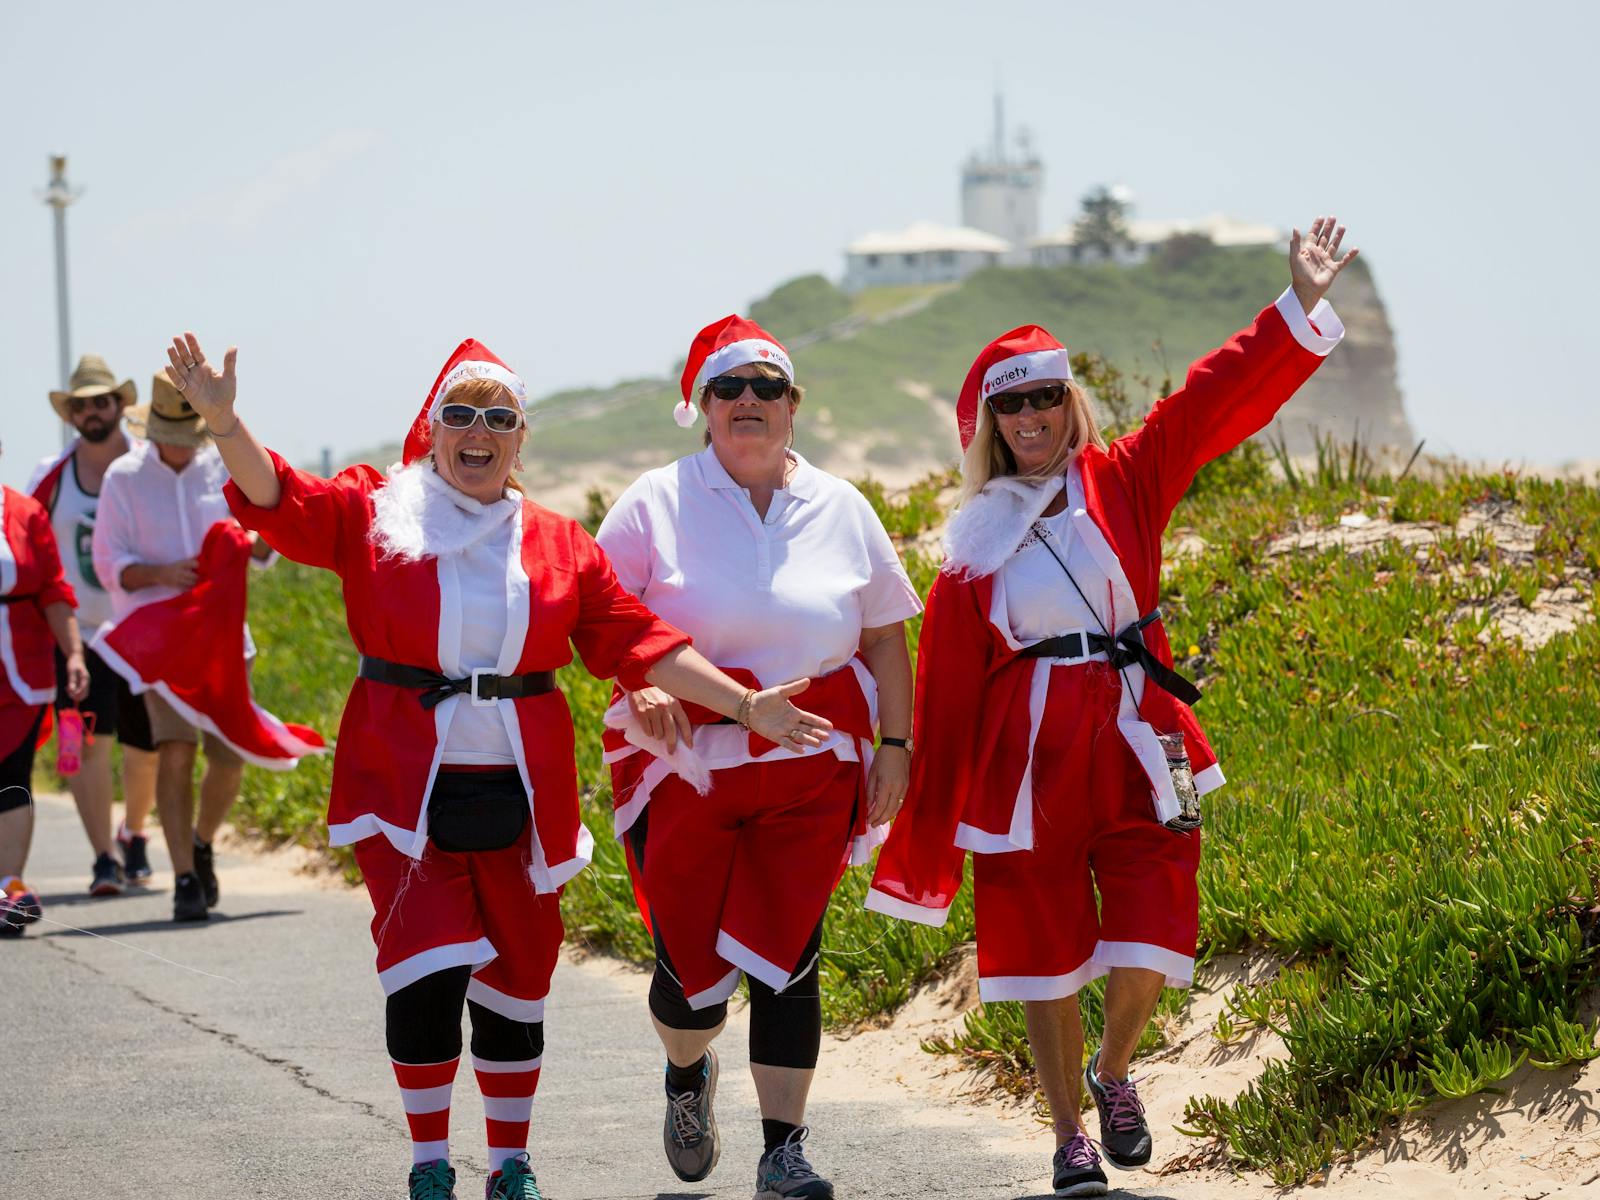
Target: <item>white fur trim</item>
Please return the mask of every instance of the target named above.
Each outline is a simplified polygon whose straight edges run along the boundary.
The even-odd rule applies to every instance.
[[[985,399],[994,394],[1043,380],[1072,380],[1069,352],[1063,347],[1011,356],[991,366],[985,373],[980,395]]]
[[[1219,763],[1213,763],[1211,766],[1195,774],[1194,779],[1197,794],[1204,795],[1218,789],[1227,782]]]
[[[1326,357],[1343,339],[1346,332],[1342,322],[1326,299],[1320,300],[1311,313],[1307,314],[1290,286],[1274,303],[1298,343],[1306,350],[1321,357]]]
[[[439,476],[431,460],[425,458],[410,464],[394,466],[385,485],[372,494],[374,515],[368,538],[382,556],[411,561],[457,553],[477,543],[521,510],[521,501],[509,495],[487,506],[458,491]]]
[[[475,977],[469,981],[466,995],[468,999],[511,1020],[527,1023],[541,1021],[543,1017],[545,1002],[544,998],[531,1000],[514,997],[490,986]]]
[[[1053,976],[979,976],[980,999],[984,1002],[1005,1001],[1040,1001],[1060,999],[1074,995],[1092,980],[1107,973],[1107,969],[1092,958],[1077,968],[1064,974]]]
[[[1166,987],[1183,988],[1192,985],[1194,970],[1194,959],[1162,947],[1147,943],[1099,941],[1091,961],[1104,972],[1112,968],[1133,967],[1164,972]]]
[[[391,995],[400,989],[430,974],[457,966],[468,965],[478,969],[495,959],[497,952],[487,938],[479,938],[474,941],[436,946],[414,955],[378,972],[378,978],[385,995]]]
[[[730,998],[737,989],[741,974],[740,968],[734,967],[731,971],[715,984],[702,991],[685,997],[691,1009],[698,1010],[713,1006]]]
[[[965,822],[959,822],[953,837],[953,843],[956,847],[975,853],[986,853],[993,854],[1013,852],[1024,848],[1013,843],[1008,833],[994,833],[986,831]]]
[[[673,418],[678,427],[686,429],[691,427],[697,422],[699,415],[699,406],[692,397],[681,401],[674,406],[673,413]]]
[[[896,918],[933,926],[942,926],[948,918],[950,906],[939,909],[917,905],[882,892],[875,888],[870,888],[864,902],[865,909]]]
[[[720,957],[740,968],[747,974],[771,987],[776,992],[782,992],[795,976],[739,942],[725,931],[719,929],[715,950]],[[795,974],[804,973],[798,970]]]
[[[990,480],[979,494],[967,502],[950,521],[943,539],[947,559],[942,569],[963,578],[980,578],[992,575],[1011,557],[1033,524],[1061,490],[1064,481],[1059,477],[1039,483],[1029,483],[1012,476],[999,476]]]

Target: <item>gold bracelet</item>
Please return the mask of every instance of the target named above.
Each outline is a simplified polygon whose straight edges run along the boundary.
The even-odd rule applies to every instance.
[[[751,706],[756,693],[756,689],[747,689],[736,710],[735,721],[739,726],[747,730],[749,729],[748,719]]]

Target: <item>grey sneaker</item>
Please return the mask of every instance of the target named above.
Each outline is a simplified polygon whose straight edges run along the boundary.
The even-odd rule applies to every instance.
[[[708,1049],[705,1058],[703,1081],[698,1088],[675,1089],[668,1083],[666,1087],[667,1104],[663,1138],[668,1163],[681,1180],[692,1183],[705,1179],[715,1167],[721,1153],[713,1107],[718,1076],[718,1061],[714,1049]]]
[[[1108,1193],[1107,1177],[1100,1165],[1100,1157],[1091,1139],[1080,1128],[1070,1141],[1058,1147],[1053,1158],[1053,1188],[1057,1197],[1101,1196]]]
[[[1099,1051],[1085,1069],[1085,1082],[1098,1110],[1100,1122],[1100,1144],[1109,1163],[1118,1169],[1131,1170],[1145,1166],[1151,1160],[1152,1140],[1145,1118],[1143,1105],[1138,1096],[1135,1080],[1115,1081],[1102,1081],[1098,1075]]]
[[[783,1143],[764,1155],[758,1165],[755,1200],[833,1200],[834,1190],[831,1183],[819,1176],[805,1157],[802,1146],[809,1133],[809,1126],[799,1126]]]

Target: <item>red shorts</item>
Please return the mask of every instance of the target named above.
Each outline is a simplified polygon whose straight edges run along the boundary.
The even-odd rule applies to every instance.
[[[464,965],[473,967],[467,998],[511,1019],[526,1022],[542,1021],[544,1002],[564,934],[557,894],[536,893],[530,874],[532,822],[516,844],[501,850],[458,853],[443,851],[430,841],[421,860],[415,860],[395,849],[383,835],[364,838],[352,847],[376,911],[372,923],[379,981],[387,995],[436,971]]]
[[[727,999],[737,987],[741,970],[780,991],[805,964],[798,961],[846,865],[861,788],[862,766],[823,752],[801,758],[749,764],[713,771],[711,791],[702,797],[675,774],[656,785],[647,808],[643,881],[651,918],[664,943],[690,1006],[699,1010]]]
[[[1191,983],[1198,935],[1197,871],[1201,846],[1199,830],[1185,835],[1167,829],[1153,817],[1150,782],[1116,728],[1116,676],[1092,666],[1070,670],[1094,673],[1072,681],[1066,668],[1055,672],[1034,754],[1034,849],[974,854],[974,896],[980,992],[982,1000],[1048,1000],[1073,995],[1086,983],[1115,967],[1143,967],[1164,973],[1169,987]]]

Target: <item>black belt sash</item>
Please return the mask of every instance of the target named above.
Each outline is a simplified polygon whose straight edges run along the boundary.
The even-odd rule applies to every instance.
[[[0,605],[9,605],[13,604],[33,601],[37,599],[39,593],[18,594],[14,593],[0,596]]]
[[[1158,607],[1138,621],[1128,626],[1114,639],[1100,633],[1072,633],[1046,639],[1023,648],[1021,656],[1036,658],[1081,658],[1087,654],[1106,653],[1111,666],[1117,671],[1137,663],[1152,681],[1186,704],[1193,705],[1201,698],[1201,692],[1193,683],[1159,660],[1144,643],[1142,632],[1144,627],[1161,618],[1161,611]]]
[[[465,694],[476,700],[515,699],[544,694],[555,690],[555,672],[541,671],[515,675],[502,675],[481,671],[464,678],[452,679],[437,671],[392,662],[363,655],[360,661],[359,676],[368,680],[420,691],[419,701],[425,710],[431,710],[452,695]]]

